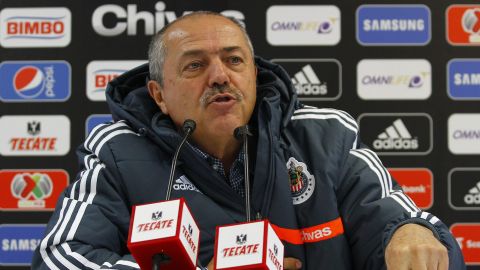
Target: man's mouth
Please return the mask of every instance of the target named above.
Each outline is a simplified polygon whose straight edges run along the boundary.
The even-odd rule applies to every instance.
[[[210,103],[217,103],[228,102],[236,99],[231,95],[229,94],[217,94],[219,95],[215,95],[211,100]]]

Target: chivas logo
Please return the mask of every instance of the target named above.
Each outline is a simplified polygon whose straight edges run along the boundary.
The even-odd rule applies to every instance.
[[[193,233],[193,229],[191,225],[189,223],[188,226],[188,231],[191,236]]]
[[[278,248],[276,244],[274,244],[274,252],[275,256],[278,256]]]
[[[246,243],[247,239],[247,235],[245,234],[239,234],[241,235],[237,235],[236,238],[236,242],[238,245],[242,245]]]
[[[162,217],[162,211],[155,211],[157,212],[153,212],[151,218],[152,220],[156,221],[161,219]]]
[[[291,157],[287,162],[287,168],[289,177],[292,196],[294,204],[299,204],[304,202],[310,198],[313,193],[315,186],[315,180],[313,176],[308,171],[307,166],[303,163],[296,160],[295,158]]]
[[[34,136],[40,133],[41,129],[41,127],[40,122],[34,121],[32,121],[27,123],[27,131],[30,135]]]

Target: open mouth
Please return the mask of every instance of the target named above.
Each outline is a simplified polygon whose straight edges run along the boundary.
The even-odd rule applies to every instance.
[[[220,94],[215,96],[211,99],[211,103],[216,102],[220,103],[224,102],[228,102],[234,100],[234,97],[228,94]]]

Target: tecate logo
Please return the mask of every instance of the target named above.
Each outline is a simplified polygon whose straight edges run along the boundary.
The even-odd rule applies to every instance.
[[[449,43],[453,45],[474,46],[480,46],[480,5],[450,5],[447,10],[447,39]]]
[[[366,59],[360,61],[357,66],[357,91],[360,98],[367,100],[423,100],[429,98],[432,92],[431,81],[431,65],[428,60],[420,59]]]
[[[449,203],[452,208],[458,210],[480,210],[480,168],[455,168],[450,171],[448,178],[448,189]]]
[[[453,99],[458,99],[469,100],[473,99],[477,100],[480,99],[480,59],[453,59],[449,61],[447,69],[448,77],[447,86],[448,84],[448,92],[449,96]]]
[[[335,59],[273,59],[272,62],[277,63],[283,67],[290,74],[291,80],[295,88],[300,100],[308,101],[327,100],[337,100],[341,95],[341,63]]]
[[[86,93],[88,98],[93,101],[106,101],[105,91],[108,83],[125,72],[147,62],[146,60],[115,60],[113,61],[91,61],[87,66],[87,84]]]
[[[415,155],[426,155],[431,151],[433,138],[433,121],[429,115],[422,113],[384,113],[369,113],[363,114],[359,117],[360,127],[365,142],[373,148],[380,155],[402,155],[406,154]]]
[[[97,34],[104,36],[117,36],[125,33],[130,36],[135,36],[139,31],[136,26],[141,22],[145,25],[144,30],[144,35],[153,35],[161,29],[167,24],[177,20],[177,14],[173,11],[166,11],[166,5],[164,1],[159,1],[154,6],[154,13],[144,10],[139,12],[137,4],[128,4],[126,8],[119,5],[111,4],[103,5],[96,8],[92,15],[91,23],[94,30]],[[242,12],[234,10],[226,10],[219,13],[234,18],[243,23],[245,18]],[[104,22],[104,16],[114,17],[113,24],[108,24],[108,27]],[[181,14],[186,14],[191,13],[191,11],[185,11]]]
[[[331,5],[315,5],[309,6],[305,5],[299,6],[272,6],[267,9],[267,41],[272,45],[286,46],[303,45],[334,45],[338,44],[341,38],[341,15],[338,7]]]
[[[362,5],[357,10],[357,39],[360,44],[365,45],[419,45],[426,45],[431,40],[431,17],[429,8],[424,5]]]
[[[465,262],[468,265],[480,265],[480,223],[454,223],[450,228],[450,230],[456,239],[462,251]]]
[[[0,45],[7,48],[24,48],[47,47],[65,47],[71,42],[71,13],[69,9],[62,7],[44,7],[40,8],[5,8],[0,13]]]
[[[473,114],[466,113],[464,114],[453,114],[449,117],[448,122],[448,146],[450,151],[454,154],[460,154],[471,155],[480,154],[480,114]]]
[[[22,116],[4,116],[0,117],[0,126],[10,128],[0,130],[0,154],[7,156],[62,156],[67,154],[70,148],[70,121],[67,116],[59,115],[26,115]]]
[[[430,208],[433,204],[433,176],[432,172],[428,169],[424,168],[388,168],[388,170],[391,175],[401,186],[403,190],[415,203],[419,208],[426,209]]]
[[[53,210],[58,199],[61,193],[68,185],[69,177],[66,171],[58,169],[38,169],[34,170],[30,169],[18,170],[20,169],[10,170],[0,170],[0,196],[3,198],[0,202],[0,209],[10,211]]]
[[[0,83],[0,100],[7,102],[52,102],[65,101],[70,97],[71,91],[71,68],[68,62],[62,61],[5,61],[0,64],[0,76],[2,80]]]

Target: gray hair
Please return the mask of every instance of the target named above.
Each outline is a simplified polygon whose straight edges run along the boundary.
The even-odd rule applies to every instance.
[[[149,46],[148,53],[149,67],[150,75],[150,79],[155,80],[163,87],[163,69],[166,56],[167,52],[167,48],[165,43],[164,36],[165,32],[174,24],[179,21],[186,19],[190,17],[206,15],[213,16],[219,16],[225,18],[229,20],[239,27],[247,41],[252,57],[253,59],[254,53],[252,43],[243,23],[232,17],[228,17],[216,12],[208,11],[196,11],[180,17],[176,20],[168,24],[164,27],[156,34],[152,38]]]

